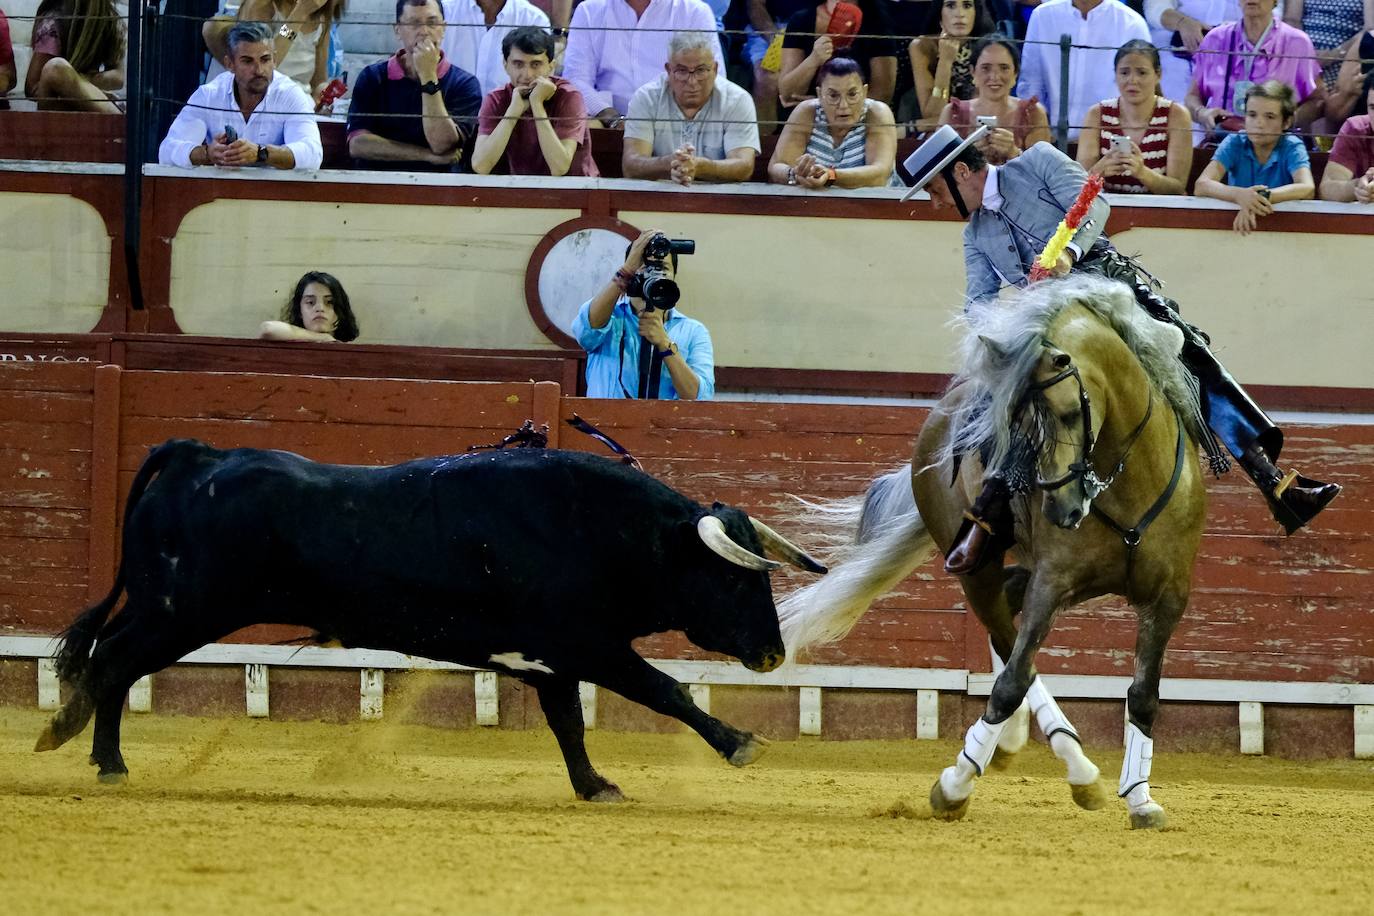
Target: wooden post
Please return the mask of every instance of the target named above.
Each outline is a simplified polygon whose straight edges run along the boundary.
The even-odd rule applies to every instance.
[[[118,490],[118,471],[121,403],[121,368],[112,364],[95,368],[92,413],[88,559],[88,597],[92,602],[103,598],[113,585],[118,555],[117,536],[119,495]]]
[[[938,739],[939,709],[939,691],[920,688],[917,692],[917,705],[916,738],[921,739]]]
[[[129,711],[137,713],[152,713],[152,685],[151,674],[140,678],[131,686],[128,696]]]
[[[499,726],[499,702],[498,679],[497,673],[493,671],[477,671],[474,676],[474,691],[476,699],[476,721],[479,726]]]
[[[1262,755],[1264,751],[1264,727],[1263,704],[1256,702],[1239,702],[1240,753],[1250,755]]]
[[[260,664],[247,664],[245,668],[246,712],[249,717],[266,718],[269,714],[269,698],[268,669],[266,665]]]
[[[381,720],[383,716],[384,690],[384,672],[379,669],[365,668],[360,670],[360,719],[367,721]]]
[[[822,728],[822,692],[820,687],[801,687],[799,693],[799,734],[820,736]]]
[[[597,714],[597,688],[595,684],[583,682],[579,684],[579,693],[584,723],[584,727],[589,730],[595,729]]]
[[[51,658],[39,658],[37,664],[38,708],[42,710],[56,710],[60,708],[60,682],[56,672],[55,659]]]

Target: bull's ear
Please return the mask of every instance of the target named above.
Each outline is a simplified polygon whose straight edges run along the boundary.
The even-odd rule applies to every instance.
[[[1006,362],[1008,359],[1008,354],[996,341],[984,335],[979,334],[978,338],[983,347],[999,362]]]

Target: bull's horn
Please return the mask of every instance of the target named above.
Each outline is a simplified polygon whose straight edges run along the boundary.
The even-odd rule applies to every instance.
[[[792,566],[809,572],[823,574],[828,571],[826,567],[815,560],[798,547],[757,519],[750,517],[750,521],[761,542],[766,553],[770,552]]]
[[[719,518],[709,514],[704,516],[697,522],[697,531],[703,543],[715,553],[735,565],[751,570],[769,572],[780,567],[781,563],[758,556],[731,539]]]

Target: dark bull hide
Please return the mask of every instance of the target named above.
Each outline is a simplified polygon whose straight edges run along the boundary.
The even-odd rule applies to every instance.
[[[79,617],[66,632],[56,664],[74,693],[38,741],[37,750],[56,748],[79,733],[95,713],[93,760],[103,781],[119,782],[128,774],[118,744],[123,701],[133,682],[249,624],[281,623],[313,628],[322,640],[502,670],[534,686],[562,751],[578,798],[619,799],[619,790],[594,770],[585,753],[578,681],[589,681],[689,725],[733,765],[749,764],[766,743],[703,713],[679,684],[644,661],[630,647],[634,638],[681,629],[697,646],[736,657],[754,671],[772,671],[785,657],[767,571],[780,565],[761,556],[766,552],[816,573],[825,569],[743,511],[715,504],[709,510],[650,477],[603,458],[583,453],[533,449],[432,458],[389,467],[326,466],[286,452],[245,449],[222,451],[192,440],[172,440],[152,450],[133,482],[126,509],[121,565],[111,594]],[[124,591],[128,599],[114,617],[109,616]]]

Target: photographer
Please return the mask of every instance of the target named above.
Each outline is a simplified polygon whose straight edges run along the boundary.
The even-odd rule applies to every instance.
[[[588,397],[708,400],[714,395],[713,347],[706,326],[676,310],[676,274],[679,243],[671,242],[656,230],[647,230],[629,247],[624,265],[597,295],[582,305],[573,324],[573,333],[588,354],[586,376]],[[670,293],[671,303],[662,297]]]

